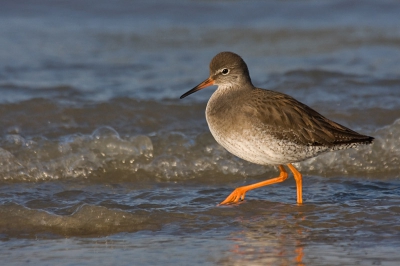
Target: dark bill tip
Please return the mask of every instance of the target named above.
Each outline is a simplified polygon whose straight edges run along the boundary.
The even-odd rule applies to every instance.
[[[210,77],[201,83],[197,85],[197,86],[185,93],[181,96],[180,95],[180,99],[182,99],[204,88],[209,86],[214,85],[214,80]]]

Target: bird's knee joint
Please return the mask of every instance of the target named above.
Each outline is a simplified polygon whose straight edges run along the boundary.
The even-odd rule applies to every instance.
[[[288,174],[286,173],[281,173],[279,177],[280,178],[280,182],[281,182],[285,181],[288,177]]]

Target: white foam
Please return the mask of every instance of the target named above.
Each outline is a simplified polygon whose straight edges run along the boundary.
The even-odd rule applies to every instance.
[[[10,180],[26,180],[30,181],[54,179],[74,177],[88,177],[92,172],[103,168],[107,168],[108,163],[114,161],[122,163],[132,163],[141,157],[147,158],[151,158],[153,153],[152,141],[146,136],[134,136],[127,139],[122,139],[116,131],[110,127],[102,127],[97,129],[90,135],[81,135],[81,134],[64,137],[59,140],[54,141],[46,139],[41,139],[37,141],[27,140],[18,135],[8,135],[5,139],[7,150],[1,148],[0,152],[1,164],[0,175],[3,179]]]
[[[237,158],[218,145],[209,133],[203,133],[195,137],[191,137],[179,132],[157,132],[150,137],[143,135],[121,137],[117,131],[110,127],[100,127],[90,135],[78,134],[66,136],[56,140],[50,140],[45,138],[27,139],[17,134],[10,134],[1,140],[0,159],[0,179],[14,181],[26,181],[49,180],[64,178],[91,178],[100,176],[105,172],[117,170],[137,178],[154,178],[162,180],[168,180],[207,177],[220,177],[224,175],[233,175],[244,176],[259,175],[268,171],[276,173],[276,167],[256,165]],[[379,179],[398,178],[400,166],[400,119],[391,124],[370,134],[376,138],[372,145],[367,145],[354,149],[326,153],[303,162],[295,164],[304,175],[366,177]]]

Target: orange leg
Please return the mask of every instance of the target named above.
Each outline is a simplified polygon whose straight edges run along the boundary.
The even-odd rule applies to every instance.
[[[289,164],[287,165],[292,172],[294,176],[295,182],[296,180],[297,194],[297,202],[298,204],[302,204],[303,200],[302,199],[302,176],[300,172],[291,164]]]
[[[274,178],[247,186],[243,186],[235,189],[224,201],[219,204],[221,205],[235,203],[241,200],[244,200],[246,192],[253,189],[285,181],[287,179],[288,175],[283,166],[279,165],[280,174],[278,177]],[[296,175],[293,169],[300,175],[300,184],[301,182],[301,174],[290,164],[288,165],[292,172]],[[301,194],[301,188],[300,190],[300,196]],[[297,178],[296,180],[296,185],[297,183]],[[298,191],[298,196],[299,194],[299,189]]]

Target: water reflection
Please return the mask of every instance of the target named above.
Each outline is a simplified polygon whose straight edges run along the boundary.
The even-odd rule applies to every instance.
[[[304,241],[308,235],[308,231],[299,223],[306,218],[302,211],[294,211],[291,215],[277,212],[277,215],[274,214],[274,207],[268,215],[248,217],[241,217],[237,219],[243,227],[242,231],[234,232],[229,238],[232,242],[227,258],[222,264],[237,265],[305,265],[307,264],[303,261],[305,257]],[[280,209],[295,209],[299,206],[282,206],[281,204]]]

